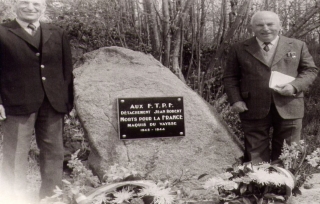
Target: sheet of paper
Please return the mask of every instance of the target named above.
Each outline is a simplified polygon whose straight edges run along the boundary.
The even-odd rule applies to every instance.
[[[269,83],[269,87],[273,89],[277,89],[276,88],[277,85],[286,84],[291,82],[296,79],[295,78],[291,76],[287,75],[277,71],[272,71]]]

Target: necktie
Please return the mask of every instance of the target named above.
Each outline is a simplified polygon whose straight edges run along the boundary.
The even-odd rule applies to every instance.
[[[263,49],[264,49],[267,53],[270,49],[268,45],[272,43],[268,42],[264,42],[264,46],[265,45]]]
[[[32,30],[31,34],[34,35],[36,31],[36,26],[34,24],[30,23],[31,24],[28,24],[27,28],[31,29]]]

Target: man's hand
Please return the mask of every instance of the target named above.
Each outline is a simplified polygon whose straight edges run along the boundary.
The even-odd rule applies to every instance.
[[[241,113],[248,110],[248,109],[245,102],[241,101],[239,101],[237,102],[232,105],[232,109],[234,112]]]
[[[6,118],[5,110],[3,106],[4,105],[0,105],[0,120],[5,120]]]
[[[296,89],[290,84],[283,84],[281,85],[277,85],[274,90],[280,94],[284,96],[292,96],[296,93]]]

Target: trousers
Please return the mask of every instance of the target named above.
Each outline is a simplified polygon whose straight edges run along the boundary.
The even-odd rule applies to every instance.
[[[251,161],[252,163],[269,162],[276,161],[281,154],[282,147],[285,139],[289,145],[293,142],[298,143],[300,139],[301,135],[302,123],[302,119],[283,119],[279,114],[274,104],[272,104],[269,111],[268,115],[264,118],[260,119],[248,120],[241,120],[242,126],[244,133],[245,153],[244,158],[245,162]]]
[[[40,151],[39,161],[41,180],[41,185],[39,195],[40,198],[44,198],[47,196],[51,196],[56,186],[62,187],[63,163],[64,156],[63,137],[63,122],[64,114],[56,111],[51,105],[46,96],[41,106],[37,112],[26,115],[7,115],[7,118],[2,122],[3,140],[3,152],[2,175],[2,181],[6,188],[17,195],[22,195],[25,193],[27,184],[28,157],[30,146],[33,133],[35,133],[36,141],[38,147]]]

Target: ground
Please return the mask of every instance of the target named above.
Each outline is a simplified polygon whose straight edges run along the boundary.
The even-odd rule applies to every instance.
[[[314,174],[313,177],[308,183],[311,187],[310,189],[301,188],[302,195],[298,195],[297,197],[293,197],[292,202],[289,204],[319,204],[320,202],[320,174]]]

